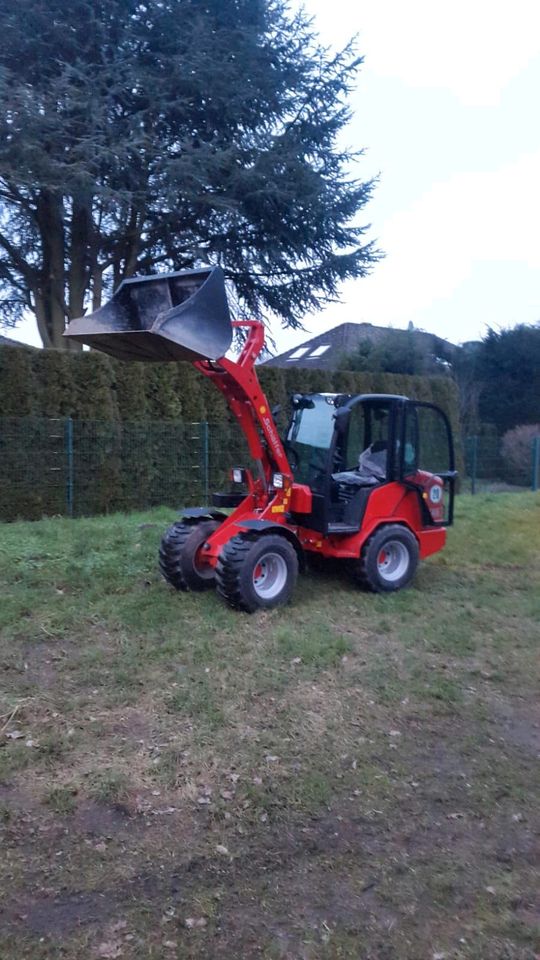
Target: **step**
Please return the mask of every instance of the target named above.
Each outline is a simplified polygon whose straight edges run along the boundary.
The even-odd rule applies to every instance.
[[[351,525],[346,523],[340,522],[333,523],[328,523],[328,535],[340,534],[344,535],[346,534],[350,535],[358,532],[359,528],[357,525]]]

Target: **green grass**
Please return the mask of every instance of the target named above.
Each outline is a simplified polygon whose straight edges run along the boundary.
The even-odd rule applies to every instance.
[[[299,661],[303,664],[315,666],[319,668],[336,664],[350,649],[350,641],[341,634],[329,630],[327,625],[318,625],[314,623],[306,630],[301,630],[298,626],[277,628],[274,635],[278,656],[290,661]]]
[[[57,786],[47,791],[43,801],[57,813],[63,815],[73,813],[77,806],[77,802],[76,798],[77,790],[73,785],[67,785],[63,786]]]
[[[538,716],[537,698],[540,603],[540,498],[532,494],[500,494],[458,498],[456,524],[445,550],[421,565],[411,589],[387,597],[362,593],[338,570],[302,576],[290,606],[249,616],[231,611],[213,594],[175,594],[158,578],[155,559],[161,530],[175,518],[169,510],[73,521],[60,519],[3,525],[0,540],[0,696],[0,819],[5,857],[0,883],[5,919],[0,954],[8,960],[99,958],[100,950],[132,960],[242,956],[421,960],[439,952],[455,960],[534,960],[533,860]]]
[[[199,675],[192,675],[187,681],[177,684],[172,693],[165,699],[166,708],[171,712],[187,716],[194,724],[206,726],[213,730],[223,726],[224,720],[223,712],[217,704],[219,697],[207,675],[203,673]]]
[[[89,796],[102,803],[119,804],[125,801],[129,795],[130,778],[126,770],[111,768],[103,768],[93,774],[89,779],[87,788]]]

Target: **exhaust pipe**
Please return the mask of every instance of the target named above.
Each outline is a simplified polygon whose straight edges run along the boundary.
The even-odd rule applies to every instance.
[[[124,280],[109,302],[96,311],[70,322],[64,335],[121,360],[156,361],[175,361],[216,360],[224,356],[232,343],[232,330],[223,272],[220,267],[214,267]]]

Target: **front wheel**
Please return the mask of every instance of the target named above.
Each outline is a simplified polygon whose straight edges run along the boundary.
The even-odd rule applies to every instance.
[[[414,576],[419,561],[419,549],[417,540],[411,532],[405,527],[396,524],[380,528],[367,540],[362,549],[361,555],[354,572],[357,580],[364,586],[374,592],[392,592],[406,586]]]
[[[216,576],[218,592],[230,606],[249,612],[262,608],[269,608],[287,603],[291,596],[296,582],[298,571],[298,559],[295,548],[284,536],[267,534],[254,539],[249,536],[239,534],[231,539],[224,547],[216,567]]]
[[[177,590],[187,590],[200,591],[213,586],[215,577],[213,568],[204,562],[203,545],[220,524],[218,522],[209,520],[195,523],[176,522],[167,530],[162,539],[159,554],[159,564],[160,570],[166,581]]]

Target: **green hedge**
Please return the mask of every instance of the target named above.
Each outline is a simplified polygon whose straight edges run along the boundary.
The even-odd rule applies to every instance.
[[[67,512],[66,417],[73,417],[74,476],[74,515],[141,508],[159,503],[177,504],[204,500],[206,483],[210,490],[221,488],[232,464],[248,464],[247,446],[220,393],[189,364],[120,363],[94,351],[76,355],[0,346],[0,521]],[[341,371],[329,373],[320,370],[259,367],[258,374],[270,404],[282,406],[276,420],[281,431],[289,418],[289,396],[296,392],[396,393],[438,404],[449,414],[457,438],[458,434],[457,390],[451,380]],[[206,449],[203,442],[204,422],[208,423]]]
[[[122,363],[97,352],[71,354],[50,350],[36,350],[0,345],[0,416],[64,417],[69,415],[78,420],[115,420],[129,421],[152,420],[194,422],[205,421],[230,421],[230,415],[221,394],[189,364]],[[434,402],[448,413],[457,437],[458,431],[458,394],[454,382],[448,378],[428,378],[389,374],[342,371],[327,372],[296,367],[289,369],[260,366],[258,370],[259,379],[271,405],[281,404],[280,426],[287,420],[289,396],[295,392],[398,393],[419,400]]]

